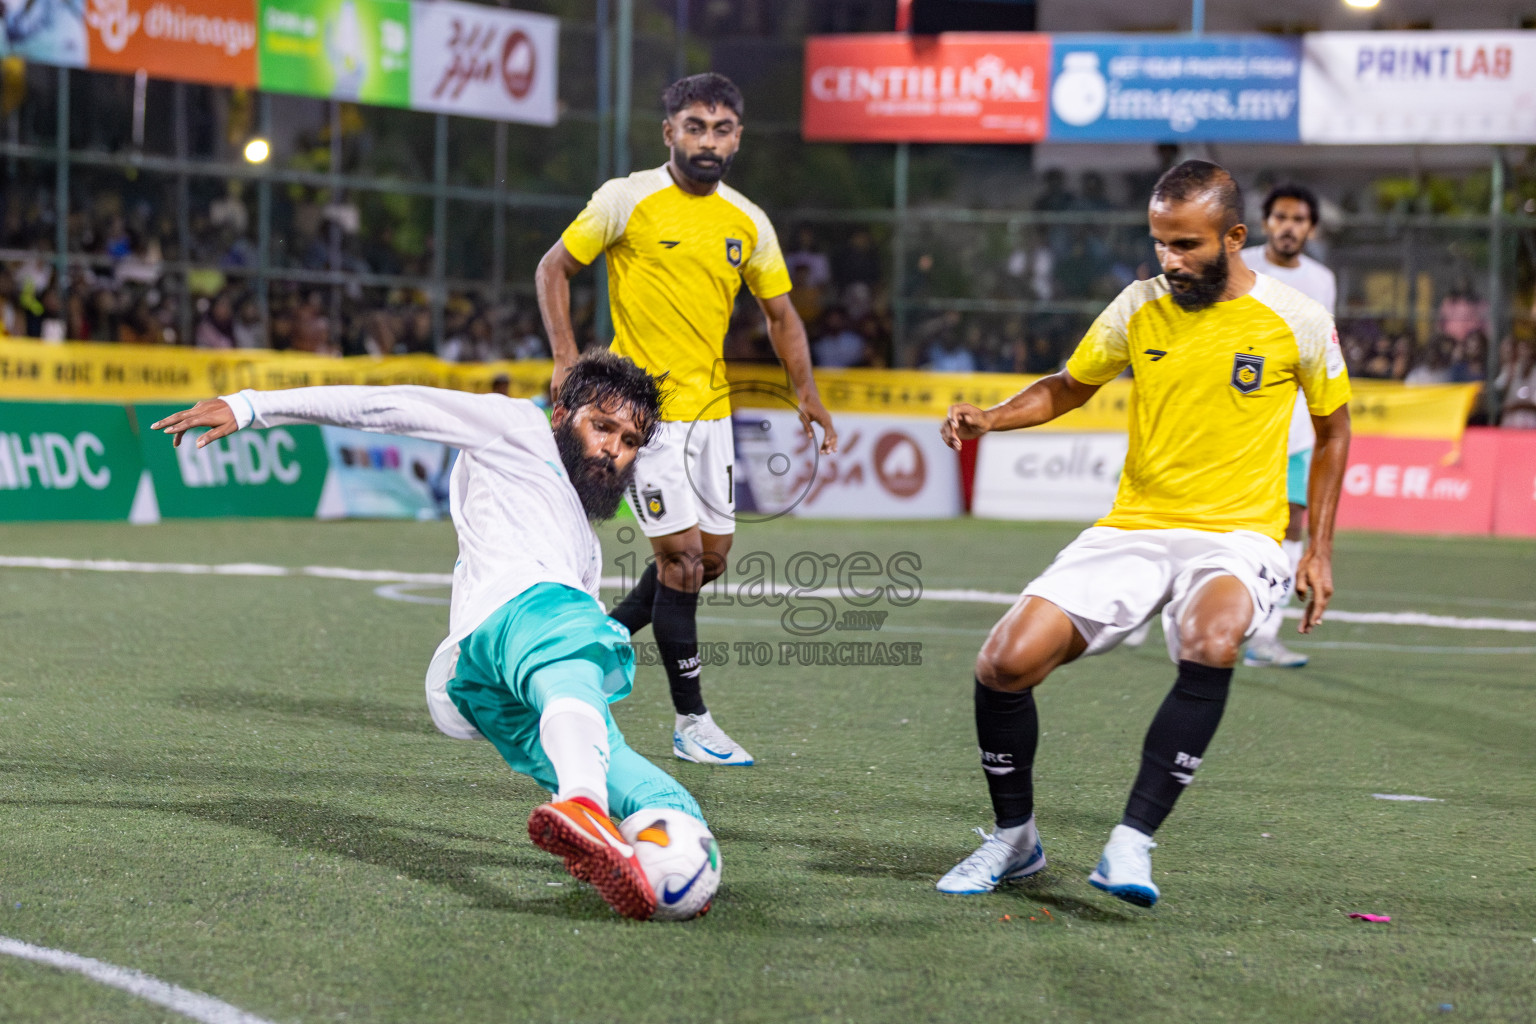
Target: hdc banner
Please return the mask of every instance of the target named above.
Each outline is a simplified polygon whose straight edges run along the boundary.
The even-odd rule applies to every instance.
[[[266,90],[400,107],[410,105],[411,4],[406,0],[260,0],[260,84]]]
[[[1045,99],[1050,57],[1050,38],[1046,35],[963,33],[921,37],[901,33],[814,37],[807,40],[804,91],[803,137],[811,141],[1032,142],[1044,138],[1046,123]]]
[[[415,109],[545,125],[557,123],[558,18],[447,0],[412,3],[411,108]]]
[[[127,519],[142,470],[139,442],[123,406],[39,403],[0,403],[0,520]]]
[[[1319,33],[1306,36],[1302,81],[1301,140],[1310,143],[1364,144],[1379,143],[1527,143],[1536,141],[1536,34],[1511,32],[1383,32]]]
[[[1052,141],[1117,142],[1131,141],[1170,142],[1189,140],[1294,143],[1298,141],[1299,41],[1265,36],[1160,37],[1063,35],[1053,37],[1050,137]]]
[[[256,0],[87,0],[84,19],[89,31],[89,65],[92,69],[132,73],[143,69],[149,76],[238,87],[254,87],[257,83]]]

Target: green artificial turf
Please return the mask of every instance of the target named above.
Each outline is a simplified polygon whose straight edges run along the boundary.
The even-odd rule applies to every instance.
[[[1085,881],[1134,775],[1143,730],[1174,677],[1156,630],[1146,646],[1068,666],[1039,691],[1038,819],[1051,867],[1038,879],[986,897],[941,897],[932,882],[972,848],[989,817],[971,721],[971,660],[1001,606],[929,600],[888,611],[880,633],[833,630],[812,640],[921,643],[921,665],[838,667],[777,664],[784,608],[715,599],[700,607],[702,640],[727,643],[731,664],[706,669],[705,692],[720,722],[760,759],[753,769],[710,769],[673,760],[665,677],[649,666],[615,714],[633,746],[690,786],[706,809],[723,848],[724,882],[711,915],[684,926],[625,922],[526,840],[525,816],[543,794],[507,771],[488,744],[456,742],[435,733],[423,704],[421,675],[447,624],[447,608],[381,599],[372,583],[302,577],[239,577],[0,568],[0,935],[141,970],[275,1021],[1085,1021],[1531,1021],[1536,995],[1536,635],[1334,623],[1296,645],[1315,657],[1305,671],[1240,670],[1222,728],[1153,857],[1164,901],[1148,912],[1112,900]],[[455,545],[447,524],[222,521],[127,525],[5,525],[0,554],[448,572]],[[1514,542],[1346,536],[1339,542],[1336,609],[1536,620],[1536,545]],[[745,528],[734,555],[770,553],[780,574],[797,551],[843,566],[850,552],[917,555],[922,587],[1017,591],[1075,532],[1075,527],[984,523],[808,523],[781,521]],[[76,975],[0,956],[0,1021],[181,1021],[176,1015]],[[774,664],[736,665],[740,643],[771,644]],[[631,550],[605,529],[611,574]],[[1430,795],[1437,803],[1380,802],[1372,793]],[[1391,914],[1391,925],[1349,920],[1350,911]]]

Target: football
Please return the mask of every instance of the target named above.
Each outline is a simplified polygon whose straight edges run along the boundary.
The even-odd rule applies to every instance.
[[[704,823],[688,814],[669,808],[648,808],[633,813],[620,824],[620,831],[626,841],[635,847],[637,857],[656,895],[656,910],[651,920],[681,921],[695,918],[707,912],[720,882],[721,860],[717,842]]]

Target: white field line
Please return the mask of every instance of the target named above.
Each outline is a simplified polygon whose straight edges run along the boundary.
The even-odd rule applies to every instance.
[[[272,1024],[265,1019],[249,1013],[213,997],[179,987],[138,971],[65,951],[38,946],[0,935],[0,953],[83,975],[103,984],[116,988],[205,1024]]]
[[[412,573],[389,570],[365,570],[324,566],[288,567],[251,563],[230,563],[222,564],[142,562],[118,560],[86,560],[24,556],[0,556],[0,568],[27,568],[128,573],[162,573],[192,575],[245,576],[303,576],[384,584],[451,585],[452,575],[441,573]],[[1415,612],[1354,612],[1329,609],[1326,619],[1348,623],[1523,633],[1536,633],[1536,621],[1487,617],[1457,617]],[[1018,600],[1018,593],[965,589],[932,589],[922,591],[922,600],[1009,606]],[[841,595],[835,587],[800,590],[781,583],[767,585],[770,593],[810,597],[836,598]],[[628,581],[620,577],[604,577],[601,582],[604,587],[620,588]],[[727,593],[738,594],[749,588],[740,583],[726,586]],[[1287,618],[1299,618],[1302,610],[1293,608],[1284,612]],[[751,590],[754,595],[764,589],[754,584]]]

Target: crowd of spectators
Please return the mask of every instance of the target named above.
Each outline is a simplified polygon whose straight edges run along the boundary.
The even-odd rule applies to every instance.
[[[445,302],[439,336],[427,289],[400,284],[316,284],[284,279],[280,269],[268,280],[265,315],[255,282],[256,252],[248,200],[234,184],[191,212],[185,261],[177,245],[184,229],[150,203],[107,193],[72,213],[66,230],[71,254],[65,290],[55,281],[51,203],[45,189],[7,194],[1,226],[0,327],[6,334],[55,340],[287,349],[331,355],[433,353],[455,362],[549,357],[532,295],[456,291]],[[904,366],[951,372],[1049,373],[1060,367],[1083,330],[1089,308],[1157,270],[1145,233],[1092,214],[1115,212],[1103,176],[1082,174],[1074,192],[1063,173],[1044,173],[1030,206],[1050,218],[1000,245],[946,249],[939,238],[919,238],[900,274],[907,302],[907,345],[893,352],[893,272],[887,228],[803,225],[793,226],[783,241],[793,304],[806,326],[814,364],[828,368]],[[1353,376],[1411,384],[1487,382],[1491,328],[1488,307],[1464,281],[1444,293],[1430,324],[1407,318],[1340,318],[1341,343]],[[298,200],[282,238],[274,242],[273,265],[313,271],[340,265],[354,275],[424,280],[431,254],[401,252],[386,237],[364,244],[344,210]],[[1508,424],[1536,426],[1536,341],[1512,333],[1497,348],[1495,389]],[[725,356],[742,361],[775,359],[762,317],[744,292],[725,340]],[[959,312],[942,301],[957,292],[964,297],[1030,299],[1037,310],[1027,313]],[[595,333],[590,300],[577,313],[580,334]],[[1074,223],[1056,215],[1090,214]]]

